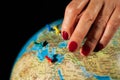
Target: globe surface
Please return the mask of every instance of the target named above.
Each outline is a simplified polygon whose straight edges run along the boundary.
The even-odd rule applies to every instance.
[[[11,75],[10,80],[120,80],[120,29],[116,32],[114,36],[107,46],[107,47],[102,50],[98,52],[93,52],[90,56],[86,57],[81,56],[79,52],[80,51],[73,52],[69,52],[67,48],[67,42],[69,41],[64,41],[61,36],[60,33],[61,26],[62,22],[62,19],[60,19],[46,25],[41,29],[34,35],[33,35],[23,47],[19,54],[18,55],[15,62],[14,63]]]

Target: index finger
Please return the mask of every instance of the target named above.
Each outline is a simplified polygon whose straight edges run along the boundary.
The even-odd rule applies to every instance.
[[[90,0],[74,0],[70,2],[68,6],[67,6],[65,11],[64,18],[62,25],[62,29],[61,30],[63,39],[66,40],[69,38],[70,38],[70,37],[73,32],[75,26],[74,26],[78,17],[78,16],[81,12],[88,2]]]

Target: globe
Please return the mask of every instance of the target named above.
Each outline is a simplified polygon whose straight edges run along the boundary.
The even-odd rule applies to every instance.
[[[63,40],[60,34],[61,32],[61,25],[63,20],[61,19],[55,21],[45,25],[45,26],[33,35],[23,47],[19,53],[14,63],[11,74],[10,79],[11,80],[120,80],[120,30],[119,28],[107,46],[102,50],[98,52],[92,52],[92,54],[86,57],[81,56],[79,52],[80,51],[70,52],[69,52],[67,48],[67,44],[68,40]]]

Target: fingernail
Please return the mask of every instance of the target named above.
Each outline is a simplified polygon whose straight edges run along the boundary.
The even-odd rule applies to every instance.
[[[68,51],[74,52],[77,48],[78,45],[77,44],[75,41],[71,41],[68,48],[70,50]]]
[[[97,52],[103,49],[103,45],[100,43],[98,43],[95,48],[94,51],[95,52]]]
[[[81,54],[85,56],[88,56],[90,52],[90,47],[87,45],[83,45],[82,49]]]
[[[67,40],[68,38],[68,33],[65,31],[63,31],[62,36],[64,40]]]

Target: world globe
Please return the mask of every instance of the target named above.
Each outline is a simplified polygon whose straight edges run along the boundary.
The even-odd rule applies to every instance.
[[[105,48],[98,52],[92,52],[92,54],[86,57],[81,56],[79,52],[80,51],[70,52],[67,48],[67,44],[68,40],[63,40],[60,34],[61,32],[61,25],[63,20],[61,19],[55,21],[45,25],[45,26],[33,35],[23,47],[19,53],[14,63],[11,74],[10,79],[11,80],[120,80],[120,30],[119,28],[109,43]]]

